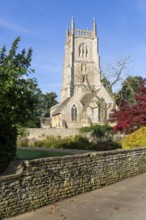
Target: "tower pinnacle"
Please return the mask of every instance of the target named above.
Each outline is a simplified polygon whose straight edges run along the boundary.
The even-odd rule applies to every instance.
[[[69,29],[67,25],[66,32],[66,40],[68,38],[69,34]]]
[[[75,25],[74,18],[72,15],[71,26],[71,33],[73,34],[75,29]]]
[[[96,20],[97,19],[93,18],[93,29],[95,36],[97,33],[97,31]]]

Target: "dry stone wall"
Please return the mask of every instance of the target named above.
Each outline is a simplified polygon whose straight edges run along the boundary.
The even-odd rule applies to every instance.
[[[74,136],[78,134],[79,134],[79,130],[77,129],[72,128],[68,129],[64,128],[31,128],[27,129],[27,130],[29,134],[28,138],[36,138],[36,139],[40,138],[44,138],[49,136],[56,137],[61,137],[61,138]]]
[[[102,187],[119,181],[123,179],[137,175],[146,171],[146,149],[140,148],[141,149],[127,150],[120,150],[105,152],[89,153],[78,155],[68,156],[53,158],[46,158],[27,161],[26,159],[23,163],[19,164],[18,174],[0,176],[0,218],[8,217],[17,215],[43,206],[72,196]]]
[[[77,128],[45,128],[27,128],[26,133],[27,138],[30,139],[42,139],[48,137],[54,137],[58,138],[73,137],[77,135],[81,135],[88,138],[89,139],[93,139],[93,137],[91,137],[91,132],[85,132],[81,133]],[[120,134],[114,134],[113,137],[113,141],[118,141],[122,140],[125,136],[126,135]]]

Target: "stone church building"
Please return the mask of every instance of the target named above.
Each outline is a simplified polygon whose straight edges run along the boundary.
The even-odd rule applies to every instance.
[[[88,126],[95,123],[102,124],[108,119],[110,111],[111,111],[114,105],[114,101],[103,85],[101,81],[100,68],[100,59],[98,49],[98,41],[96,29],[96,22],[97,21],[93,20],[93,30],[86,30],[76,29],[75,26],[74,20],[72,17],[71,26],[71,32],[67,27],[66,34],[66,39],[64,55],[64,63],[62,79],[61,98],[60,103],[56,105],[51,108],[51,127],[79,128],[84,126]]]

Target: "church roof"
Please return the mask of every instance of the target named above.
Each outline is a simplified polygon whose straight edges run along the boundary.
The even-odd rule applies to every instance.
[[[83,96],[80,101],[83,106],[87,106],[97,94],[98,93],[100,89],[99,89],[95,91],[97,92],[95,93],[96,92],[92,93],[88,93]]]
[[[69,97],[63,101],[56,109],[53,113],[52,116],[59,114],[60,114],[65,105],[67,104],[70,99]]]
[[[95,93],[88,93],[86,94],[82,97],[80,101],[83,106],[84,106],[90,102],[95,95],[93,94]]]

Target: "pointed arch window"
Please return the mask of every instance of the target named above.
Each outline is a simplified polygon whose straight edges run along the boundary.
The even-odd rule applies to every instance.
[[[77,108],[75,104],[74,104],[71,109],[71,120],[73,121],[77,121]]]

